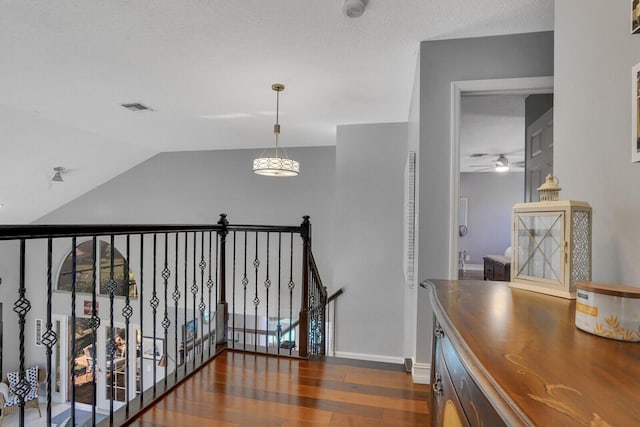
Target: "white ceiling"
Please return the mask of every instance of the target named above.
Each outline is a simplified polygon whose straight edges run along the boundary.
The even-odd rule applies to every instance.
[[[508,159],[512,171],[524,171],[523,167],[516,167],[518,162],[524,162],[525,138],[525,101],[526,95],[479,95],[475,96],[462,96],[460,106],[460,172],[495,172],[496,159],[502,154]]]
[[[164,151],[268,147],[273,144],[272,128],[276,100],[270,84],[280,82],[287,86],[281,97],[282,146],[311,146],[334,145],[336,124],[406,121],[420,41],[537,31],[553,30],[553,0],[370,0],[364,16],[353,20],[342,15],[341,0],[109,0],[0,0],[0,137],[2,141],[0,192],[0,223],[28,223],[155,154]],[[62,184],[49,185],[52,168],[60,165],[72,169]],[[152,108],[152,112],[130,112],[119,105],[138,101]]]

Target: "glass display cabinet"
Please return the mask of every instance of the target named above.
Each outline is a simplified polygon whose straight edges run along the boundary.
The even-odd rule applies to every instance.
[[[516,204],[513,208],[513,220],[512,237],[513,259],[511,266],[511,281],[510,286],[571,299],[576,297],[576,281],[591,281],[591,208],[588,203],[576,201],[544,201],[544,202]]]

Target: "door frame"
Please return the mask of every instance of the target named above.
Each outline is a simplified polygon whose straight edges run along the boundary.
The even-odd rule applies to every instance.
[[[449,258],[448,273],[450,281],[458,278],[458,219],[459,215],[458,208],[460,177],[460,114],[461,96],[466,95],[504,95],[527,94],[538,94],[553,93],[554,83],[553,76],[535,77],[457,81],[451,82],[450,141],[450,187],[449,192],[450,196],[449,205],[450,218],[449,225]]]

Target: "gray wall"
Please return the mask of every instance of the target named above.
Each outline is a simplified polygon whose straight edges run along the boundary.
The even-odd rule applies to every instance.
[[[630,35],[630,1],[565,0],[555,2],[556,48],[554,127],[554,173],[558,176],[562,189],[561,198],[588,201],[593,208],[593,280],[640,286],[640,264],[638,260],[640,201],[640,163],[631,163],[631,87],[631,67],[640,61],[640,35]]]
[[[252,159],[261,154],[259,150],[229,150],[163,153],[157,155],[36,221],[41,224],[104,223],[135,223],[204,224],[215,223],[222,212],[227,213],[230,223],[241,224],[295,225],[302,223],[302,215],[310,215],[313,228],[313,248],[322,276],[328,281],[333,275],[333,242],[335,175],[335,147],[287,148],[289,156],[301,162],[300,176],[289,178],[261,177],[251,171]]]
[[[420,217],[418,277],[422,280],[430,278],[448,278],[449,250],[450,190],[451,161],[450,138],[451,81],[544,76],[553,76],[553,33],[549,32],[467,39],[427,41],[421,44],[420,61],[420,153],[419,157],[420,185],[419,213]],[[422,363],[430,363],[431,313],[430,307],[419,307],[416,360]]]
[[[345,288],[345,294],[339,298],[337,309],[337,355],[361,354],[370,359],[401,361],[404,351],[404,320],[401,314],[403,310],[405,281],[403,270],[404,172],[407,155],[407,123],[393,123],[387,124],[337,126],[336,168],[336,188],[335,261],[334,285]]]
[[[511,245],[511,213],[513,204],[523,202],[524,172],[510,172],[506,173],[460,173],[460,197],[468,197],[468,235],[459,238],[459,250],[466,250],[471,257],[469,263],[482,264],[484,255],[503,255],[505,249]]]

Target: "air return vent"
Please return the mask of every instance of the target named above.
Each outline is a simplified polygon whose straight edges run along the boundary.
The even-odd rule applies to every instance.
[[[127,103],[123,104],[120,104],[124,107],[130,110],[131,111],[142,111],[146,110],[153,111],[152,109],[140,103]]]

